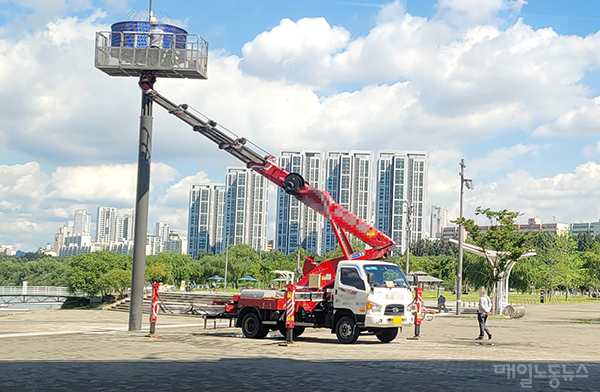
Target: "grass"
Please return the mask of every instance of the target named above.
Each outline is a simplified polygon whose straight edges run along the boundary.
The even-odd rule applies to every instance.
[[[546,303],[556,304],[558,298],[558,303],[564,304],[565,303],[599,302],[599,300],[592,298],[591,300],[586,296],[576,296],[570,297],[568,301],[565,301],[564,295],[553,297],[551,302],[548,297]],[[533,299],[539,303],[540,297],[538,293],[533,295],[526,293],[519,293],[511,292],[509,295],[509,301],[514,303],[518,301],[520,303],[525,300],[531,300]],[[461,300],[464,302],[478,302],[479,297],[477,292],[471,292],[467,294],[463,294]],[[437,291],[423,291],[423,300],[437,300]],[[445,297],[448,304],[456,301],[456,296],[449,291],[440,291],[440,294]]]

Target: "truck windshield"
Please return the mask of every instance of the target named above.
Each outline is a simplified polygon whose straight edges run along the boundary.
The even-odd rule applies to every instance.
[[[368,280],[372,287],[403,287],[408,288],[409,286],[403,273],[398,266],[380,265],[366,265],[364,268],[368,278]]]

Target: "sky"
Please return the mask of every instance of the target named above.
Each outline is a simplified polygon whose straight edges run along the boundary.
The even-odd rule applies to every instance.
[[[465,215],[473,218],[476,206],[521,211],[521,221],[536,216],[547,222],[597,221],[600,217],[600,71],[600,2],[589,0],[410,0],[391,2],[367,1],[211,1],[153,0],[156,16],[204,37],[210,44],[208,80],[159,80],[154,88],[176,102],[186,103],[274,154],[283,148],[334,149],[410,149],[430,151],[428,204],[446,207],[452,219],[458,217],[459,159],[466,160],[466,175],[474,180],[475,190],[465,192]],[[0,0],[0,241],[30,252],[52,241],[54,232],[80,208],[90,211],[94,222],[98,205],[129,209],[134,204],[140,93],[135,78],[111,78],[93,67],[94,32],[108,29],[113,22],[143,18],[148,9],[147,0]],[[187,226],[189,185],[206,181],[223,182],[225,168],[239,163],[157,106],[154,129],[150,223],[164,219],[185,235]],[[275,201],[271,198],[269,231],[273,231]]]

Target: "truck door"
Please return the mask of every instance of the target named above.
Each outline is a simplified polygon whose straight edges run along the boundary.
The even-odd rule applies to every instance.
[[[359,269],[354,266],[345,266],[340,268],[339,279],[337,283],[334,295],[334,307],[339,309],[343,308],[352,310],[356,314],[365,314],[366,308],[367,295],[365,282]]]

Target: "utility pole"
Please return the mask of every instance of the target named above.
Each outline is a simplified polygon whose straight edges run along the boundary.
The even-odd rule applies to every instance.
[[[463,258],[463,244],[464,240],[463,235],[463,226],[459,224],[458,229],[459,230],[458,237],[459,246],[458,253],[457,278],[457,289],[456,314],[459,315],[462,313],[462,304],[461,300],[462,290],[462,280]],[[463,216],[463,200],[465,180],[464,177],[464,170],[466,166],[463,159],[461,159],[460,164],[460,189],[459,212],[459,216],[462,220]]]
[[[408,275],[410,271],[410,250],[411,232],[412,214],[412,210],[413,206],[411,202],[407,200],[403,201],[406,205],[407,210],[406,231],[406,251],[405,249],[406,262],[405,273]]]
[[[300,233],[300,230],[298,230],[297,243],[297,262],[296,275],[295,273],[296,279],[296,283],[299,279],[300,273],[300,241],[299,237]]]
[[[151,156],[153,123],[152,110],[153,102],[147,94],[142,93],[141,113],[140,120],[136,197],[134,225],[134,239],[132,272],[131,295],[128,331],[135,332],[142,331],[142,313],[145,277],[146,248],[147,234],[149,201]],[[139,80],[153,85],[155,80],[154,75],[142,75]]]
[[[229,235],[227,235],[226,242],[226,252],[225,267],[224,286],[224,290],[222,291],[226,292],[227,284],[228,266],[228,257],[229,239]]]

